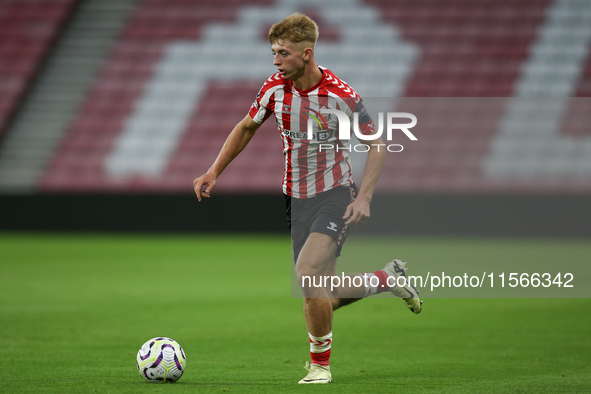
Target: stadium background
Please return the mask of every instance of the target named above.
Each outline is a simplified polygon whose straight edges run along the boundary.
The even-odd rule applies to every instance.
[[[588,197],[591,190],[591,132],[589,126],[591,86],[591,15],[588,0],[415,1],[336,1],[222,0],[215,3],[185,0],[108,1],[40,0],[4,1],[0,3],[0,193],[3,230],[63,230],[210,231],[227,229],[225,217],[232,221],[232,231],[286,231],[282,214],[265,214],[282,208],[280,181],[283,169],[280,140],[272,122],[266,122],[249,146],[225,172],[215,191],[216,198],[198,206],[192,197],[192,180],[209,167],[232,126],[245,115],[264,79],[273,72],[265,34],[272,22],[297,9],[308,13],[320,23],[319,60],[355,87],[363,97],[392,97],[392,110],[413,110],[412,98],[495,97],[496,119],[486,128],[476,120],[447,124],[433,105],[423,104],[421,115],[433,124],[402,154],[388,154],[373,208],[396,205],[395,218],[385,212],[370,227],[377,231],[395,219],[402,234],[590,235]],[[539,97],[564,98],[567,117],[559,114],[555,129],[517,134],[505,133],[499,125],[509,116],[510,98]],[[457,110],[447,116],[455,120],[466,115]]]
[[[151,392],[296,392],[310,389],[296,386],[309,355],[300,301],[290,295],[289,240],[280,188],[283,165],[279,135],[269,120],[220,179],[212,199],[197,203],[191,182],[209,167],[232,126],[245,115],[264,79],[274,72],[265,32],[271,24],[297,9],[311,15],[320,24],[319,62],[353,85],[362,96],[390,98],[393,111],[419,113],[418,142],[402,141],[404,153],[388,155],[372,206],[372,220],[349,238],[341,262],[368,262],[368,246],[379,261],[401,256],[415,272],[430,264],[440,271],[482,269],[527,272],[578,270],[585,273],[591,257],[591,118],[591,0],[215,0],[0,0],[0,336],[0,392]],[[336,312],[332,365],[335,383],[321,390],[340,393],[385,392],[441,393],[588,392],[591,385],[591,320],[589,298],[525,298],[498,287],[492,296],[463,292],[459,298],[425,298],[424,311],[416,316],[391,298],[372,298]],[[179,340],[188,355],[187,373],[176,385],[154,387],[142,381],[133,366],[137,350],[147,339],[162,335]],[[513,121],[531,125],[516,133],[505,127]],[[576,290],[590,291],[581,274],[574,279]],[[525,102],[534,102],[533,113],[516,111]],[[479,122],[483,107],[488,122]]]

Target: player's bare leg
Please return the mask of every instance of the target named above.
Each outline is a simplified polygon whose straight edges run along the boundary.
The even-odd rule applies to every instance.
[[[310,352],[312,360],[308,375],[298,383],[331,383],[332,379],[329,366],[330,351],[332,339],[332,322],[333,308],[329,291],[323,286],[317,287],[309,284],[314,283],[319,284],[328,274],[328,270],[336,258],[337,245],[335,240],[326,234],[316,233],[311,233],[303,247],[296,263],[296,272],[304,298],[304,315],[310,339]]]
[[[351,274],[345,275],[344,285],[332,288],[331,295],[331,300],[333,311],[339,308],[350,304],[366,297],[386,291],[402,299],[407,307],[415,314],[421,313],[422,307],[422,302],[419,296],[419,292],[406,279],[406,263],[396,259],[386,265],[384,269],[366,274]],[[328,275],[335,277],[343,277],[336,274],[336,258],[334,264],[330,267]],[[363,283],[363,286],[352,286],[351,283]],[[353,281],[356,276],[360,277]]]
[[[331,277],[337,277],[336,266],[336,255],[337,247],[336,242],[331,236],[320,233],[311,233],[301,251],[296,266],[296,273],[304,298],[304,315],[309,335],[312,365],[309,369],[309,374],[298,383],[329,383],[333,380],[330,372],[329,363],[332,335],[332,325],[333,311],[339,308],[371,295],[386,291],[403,298],[408,307],[415,313],[420,313],[422,303],[415,289],[410,286],[390,286],[390,278],[394,284],[398,278],[402,276],[406,279],[406,272],[405,263],[395,260],[389,263],[385,269],[368,274],[350,274],[346,276],[352,281],[344,281],[340,286],[332,287]],[[363,283],[363,286],[355,286],[354,283]],[[357,276],[357,281],[352,280]]]
[[[308,238],[301,251],[296,266],[296,271],[304,299],[304,315],[309,333],[315,336],[323,336],[332,330],[332,305],[330,300],[331,296],[329,292],[324,286],[318,287],[312,286],[308,286],[308,283],[320,283],[326,275],[330,275],[328,270],[336,261],[335,255],[337,246],[335,240],[331,237],[325,234],[317,233],[311,233]],[[309,281],[307,278],[313,278]]]
[[[422,303],[415,289],[408,284],[404,286],[394,286],[380,285],[374,286],[373,292],[367,287],[371,287],[367,283],[363,286],[354,286],[353,283],[365,283],[364,274],[349,274],[344,277],[352,279],[332,288],[323,286],[319,287],[310,286],[302,287],[304,298],[304,314],[309,333],[315,336],[322,336],[331,331],[332,323],[332,311],[374,294],[387,291],[403,299],[411,311],[415,313],[420,313]],[[336,267],[336,244],[333,238],[327,235],[319,233],[312,233],[302,249],[296,268],[300,285],[304,276],[314,278],[318,284],[326,277],[338,277]],[[401,275],[406,276],[405,264],[399,260],[395,260],[387,264],[385,269],[367,275],[382,274],[382,280],[390,277],[388,284],[407,282],[395,280]],[[354,281],[355,276],[361,277]],[[332,283],[329,278],[328,283]]]

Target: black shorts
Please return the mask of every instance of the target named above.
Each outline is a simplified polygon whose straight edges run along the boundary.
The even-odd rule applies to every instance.
[[[312,198],[306,199],[293,198],[285,195],[287,216],[288,223],[291,231],[293,257],[295,263],[297,261],[299,254],[309,235],[314,232],[326,234],[334,238],[337,244],[336,256],[339,257],[348,233],[348,228],[345,224],[344,214],[348,205],[353,202],[357,194],[357,188],[354,184],[350,186],[341,186],[319,194]]]

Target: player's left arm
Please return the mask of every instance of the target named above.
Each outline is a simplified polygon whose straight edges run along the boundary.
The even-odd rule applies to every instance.
[[[380,175],[385,157],[385,150],[383,141],[381,136],[373,140],[366,142],[370,147],[367,158],[362,185],[357,198],[348,206],[342,219],[347,219],[345,223],[348,225],[359,225],[364,223],[370,218],[370,205],[377,182]],[[375,128],[372,134],[376,133]]]

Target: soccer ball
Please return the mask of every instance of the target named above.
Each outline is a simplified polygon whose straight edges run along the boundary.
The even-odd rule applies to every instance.
[[[161,382],[175,382],[183,375],[186,365],[186,357],[182,348],[175,340],[165,337],[157,337],[150,340],[143,344],[137,355],[137,368],[140,375],[150,382],[154,383]]]

